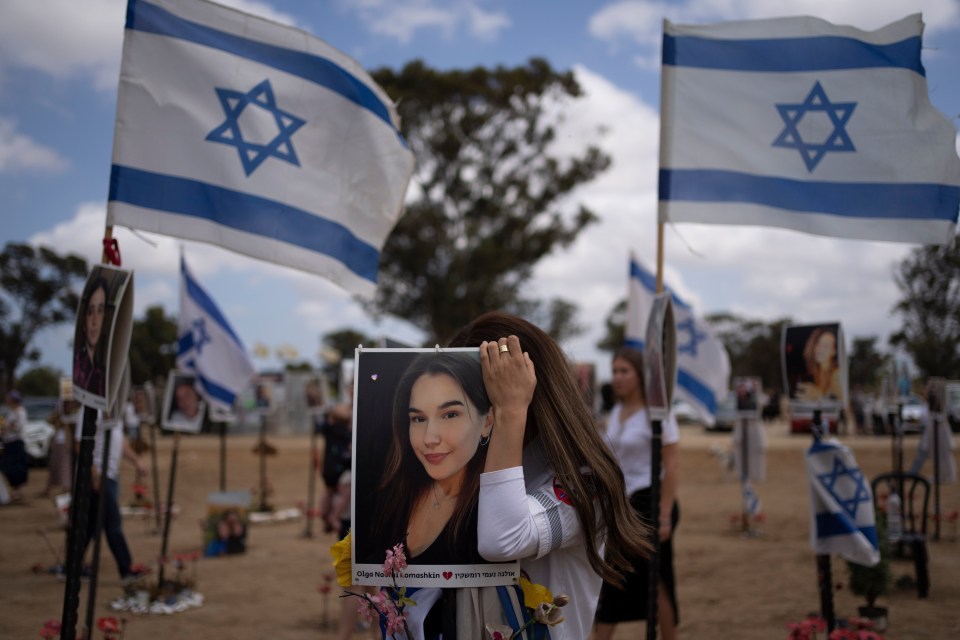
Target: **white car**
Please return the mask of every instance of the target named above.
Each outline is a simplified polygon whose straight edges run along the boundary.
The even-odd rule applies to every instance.
[[[23,405],[27,412],[27,422],[23,431],[24,445],[32,466],[45,466],[48,460],[51,442],[56,429],[46,420],[57,406],[58,398],[37,397],[37,398],[24,398]]]
[[[702,421],[698,413],[691,404],[686,401],[679,398],[674,398],[672,405],[671,412],[678,424],[700,423]]]
[[[901,412],[902,425],[904,432],[921,432],[929,419],[929,414],[928,405],[919,397],[911,394],[903,404]]]

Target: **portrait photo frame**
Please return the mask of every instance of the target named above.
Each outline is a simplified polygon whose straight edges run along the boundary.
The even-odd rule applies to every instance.
[[[389,585],[393,579],[383,574],[383,564],[386,551],[402,541],[389,539],[392,529],[407,530],[407,514],[396,515],[401,521],[400,528],[380,525],[384,518],[394,517],[398,505],[387,502],[388,460],[392,446],[410,446],[408,419],[395,429],[392,418],[398,389],[412,364],[442,357],[451,357],[465,362],[482,382],[478,348],[430,349],[403,348],[399,349],[365,348],[356,350],[354,361],[354,396],[352,476],[354,480],[351,510],[353,526],[352,532],[353,583],[363,585]],[[495,563],[487,562],[471,551],[476,549],[476,521],[474,516],[473,525],[456,534],[454,544],[448,536],[450,520],[443,525],[443,531],[421,556],[407,556],[408,568],[397,584],[414,587],[459,587],[490,586],[510,584],[519,577],[519,562]],[[414,472],[428,482],[421,462],[413,462]],[[406,434],[407,442],[394,436],[394,432]],[[402,408],[408,401],[400,400],[396,405]],[[478,448],[471,461],[477,463]],[[468,397],[460,387],[461,398]]]
[[[848,368],[843,329],[839,322],[793,325],[784,327],[782,335],[782,356],[784,383],[791,405],[798,405],[829,410],[838,410],[847,404],[848,396]],[[816,366],[818,345],[833,342],[830,370],[818,378],[817,371],[812,369]]]
[[[116,403],[123,377],[132,331],[133,301],[133,272],[106,265],[96,265],[91,270],[85,283],[79,303],[74,333],[73,373],[73,396],[84,405],[109,412]]]
[[[164,396],[161,425],[164,429],[186,433],[199,433],[202,427],[206,406],[203,396],[199,391],[199,384],[195,373],[176,370],[171,370],[168,375]],[[188,389],[193,392],[193,396],[188,396]]]

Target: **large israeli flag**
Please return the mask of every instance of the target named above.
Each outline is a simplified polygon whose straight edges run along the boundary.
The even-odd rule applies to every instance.
[[[391,101],[355,61],[307,33],[201,0],[128,0],[109,195],[107,223],[217,244],[240,253],[325,276],[354,293],[368,296],[374,293],[380,250],[399,215],[415,159],[398,131],[398,118]]]
[[[178,341],[177,366],[181,369],[195,372],[200,383],[202,392],[212,408],[228,412],[232,410],[236,396],[250,383],[255,371],[242,342],[211,297],[191,275],[183,258],[181,260],[180,315],[178,325]]]
[[[688,401],[708,424],[713,424],[717,406],[729,391],[730,362],[726,349],[707,324],[694,315],[692,308],[671,291],[677,338],[677,382],[675,395]],[[642,267],[635,258],[631,255],[626,330],[626,345],[643,351],[647,324],[656,291],[656,281],[654,275]]]
[[[866,566],[875,566],[879,561],[880,557],[872,493],[869,481],[860,470],[850,449],[835,439],[816,440],[806,453],[806,464],[811,503],[811,544],[815,552],[820,555],[838,554],[847,560]]]
[[[960,160],[956,153],[957,129],[930,104],[921,56],[923,21],[918,13],[873,32],[832,24],[809,16],[701,25],[664,24],[661,106],[660,221],[772,226],[821,235],[860,239],[943,244],[953,239],[960,203]]]

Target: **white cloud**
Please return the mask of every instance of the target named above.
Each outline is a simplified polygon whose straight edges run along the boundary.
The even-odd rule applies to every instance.
[[[488,11],[482,8],[482,2],[477,0],[462,0],[452,3],[433,0],[364,0],[363,2],[346,5],[349,10],[355,11],[363,23],[374,33],[389,36],[404,44],[409,43],[419,30],[437,30],[447,39],[453,39],[461,29],[482,40],[495,40],[501,31],[511,25],[509,17],[504,12]]]
[[[114,91],[117,86],[123,36],[126,0],[45,0],[41,2],[24,1],[4,2],[0,31],[0,66],[14,65],[42,71],[60,80],[78,75],[90,76],[99,90]],[[221,0],[221,4],[226,4],[246,12],[286,24],[294,24],[294,19],[287,14],[275,10],[267,3],[254,0]]]
[[[69,162],[54,150],[38,143],[27,136],[17,131],[16,121],[0,116],[0,172],[19,170],[33,170],[59,172],[68,166]]]

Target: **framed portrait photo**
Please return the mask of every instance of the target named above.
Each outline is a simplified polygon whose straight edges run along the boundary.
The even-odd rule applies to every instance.
[[[519,575],[519,562],[491,563],[479,556],[477,544],[479,481],[493,424],[491,407],[484,388],[478,348],[466,349],[359,349],[355,356],[354,379],[352,528],[353,583],[364,585],[389,585],[393,580],[382,572],[386,551],[403,542],[409,566],[397,584],[419,587],[461,587],[511,584]]]
[[[168,430],[190,433],[199,433],[202,426],[206,404],[198,390],[199,384],[195,374],[173,370],[169,372],[165,391],[162,415],[162,427]]]

